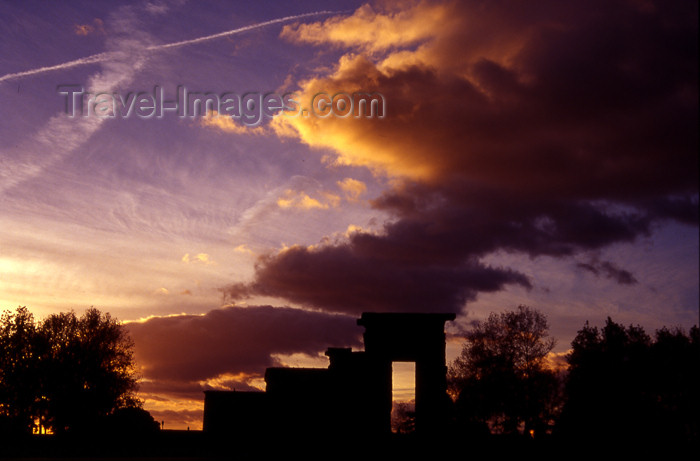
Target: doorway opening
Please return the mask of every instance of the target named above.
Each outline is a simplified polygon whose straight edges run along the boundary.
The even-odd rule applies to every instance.
[[[415,383],[416,379],[415,362],[392,362],[392,405],[391,420],[392,432],[397,433],[411,433],[415,431]]]

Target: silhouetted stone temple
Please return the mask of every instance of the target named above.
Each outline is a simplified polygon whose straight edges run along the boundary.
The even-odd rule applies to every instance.
[[[363,313],[357,324],[365,328],[364,337],[365,351],[353,351],[349,348],[329,348],[326,353],[330,361],[328,368],[268,368],[265,374],[266,392],[205,391],[204,417],[203,426],[205,432],[248,435],[291,433],[350,434],[381,435],[391,433],[392,387],[392,362],[415,362],[416,433],[430,433],[440,431],[445,423],[449,399],[446,392],[445,322],[455,320],[455,314],[411,313]]]

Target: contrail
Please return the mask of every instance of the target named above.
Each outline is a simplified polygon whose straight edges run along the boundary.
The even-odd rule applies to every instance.
[[[275,24],[308,17],[324,15],[345,13],[342,11],[320,11],[284,17],[250,25],[227,31],[202,37],[166,44],[150,46],[145,49],[148,51],[157,51],[165,49],[174,48],[207,41],[240,33],[264,27]],[[28,76],[89,64],[107,61],[118,53],[112,52],[105,52],[70,61],[52,66],[48,66],[20,72],[7,74],[0,78],[0,83],[6,81]]]
[[[278,23],[286,22],[291,20],[300,19],[305,17],[344,13],[340,11],[321,11],[317,12],[307,13],[275,19],[247,26],[232,30],[194,39],[186,40],[178,42],[148,47],[147,50],[151,51],[177,47],[206,41],[218,38],[232,35],[250,30],[259,28]]]
[[[48,72],[55,70],[65,69],[82,65],[106,61],[115,53],[101,53],[52,66],[43,67],[26,71],[7,74],[1,77],[0,78],[0,82],[37,74]]]

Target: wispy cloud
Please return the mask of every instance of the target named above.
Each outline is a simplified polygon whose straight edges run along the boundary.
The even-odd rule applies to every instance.
[[[310,17],[343,13],[336,11],[320,11],[283,17],[234,29],[219,33],[181,41],[166,44],[145,46],[143,50],[153,52],[206,42],[220,38],[227,37],[237,34],[272,25]],[[116,51],[95,54],[82,58],[51,66],[47,66],[0,76],[0,83],[28,76],[59,70],[67,69],[88,64],[99,63],[119,58],[120,52]],[[94,28],[91,26],[78,26],[81,35],[91,32]],[[100,90],[106,90],[106,88],[100,88]]]
[[[346,178],[341,181],[336,182],[341,189],[346,194],[346,198],[351,201],[355,201],[359,200],[360,196],[364,194],[367,190],[367,186],[364,182],[351,178]]]
[[[87,142],[98,129],[106,122],[106,118],[96,116],[71,118],[68,114],[61,113],[54,116],[33,136],[9,152],[3,152],[2,168],[0,168],[0,193],[40,174],[47,168],[68,155]],[[105,54],[96,55],[49,68],[43,68],[18,74],[9,74],[0,78],[0,82],[10,79],[61,68],[67,68],[88,63],[102,63],[102,71],[89,76],[86,87],[88,92],[109,92],[122,85],[127,85],[146,62],[146,58],[134,50],[133,40],[117,36],[109,39],[111,46],[118,50]],[[128,36],[136,24],[127,8],[116,14],[119,19],[112,25]]]
[[[249,126],[241,123],[237,123],[231,116],[223,116],[214,111],[199,119],[202,126],[203,126],[229,133],[240,134],[264,135],[270,133],[262,125],[254,126]]]
[[[131,7],[124,7],[108,19],[110,27],[119,33],[108,36],[108,44],[113,50],[54,65],[4,75],[0,77],[0,83],[29,76],[91,64],[102,63],[102,71],[94,74],[88,79],[87,93],[112,92],[118,87],[127,85],[146,63],[150,54],[159,51],[197,44],[220,38],[227,37],[276,24],[311,17],[338,13],[330,11],[322,11],[283,17],[193,39],[157,45],[149,45],[148,42],[153,40],[144,30],[138,30],[139,41],[135,41],[132,36],[138,26],[137,16]],[[62,113],[54,116],[35,136],[8,152],[4,152],[0,161],[0,193],[30,178],[34,177],[87,142],[96,131],[106,122],[106,118],[97,116],[72,118]],[[87,25],[77,26],[76,33],[85,34],[92,32],[103,26],[102,20],[96,20],[95,26]],[[214,118],[207,122],[230,131],[236,127]],[[256,133],[254,128],[245,131]]]
[[[216,264],[211,258],[209,254],[205,253],[201,253],[191,256],[187,252],[181,259],[183,263],[201,263],[207,265],[212,264]]]
[[[638,283],[638,281],[634,275],[629,271],[620,267],[611,261],[603,260],[596,256],[592,256],[587,262],[578,262],[576,266],[593,274],[597,277],[603,276],[616,282],[622,285],[634,285]]]
[[[76,35],[83,36],[87,36],[95,33],[100,34],[105,34],[104,26],[104,22],[99,18],[95,18],[92,23],[86,24],[76,24],[74,27],[74,31]]]
[[[281,208],[292,208],[309,210],[312,209],[326,209],[339,206],[340,201],[340,197],[332,193],[320,191],[318,198],[314,198],[308,195],[306,192],[287,189],[277,200],[277,205]]]

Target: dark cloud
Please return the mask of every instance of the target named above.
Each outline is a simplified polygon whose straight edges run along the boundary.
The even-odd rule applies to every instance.
[[[475,261],[462,261],[451,265],[441,264],[424,264],[420,261],[410,261],[411,254],[407,254],[405,258],[379,254],[375,256],[365,253],[356,245],[350,244],[312,248],[295,246],[262,260],[256,269],[256,280],[251,284],[235,284],[228,287],[225,292],[233,299],[240,299],[254,294],[276,296],[327,311],[348,313],[358,315],[366,311],[383,311],[416,312],[435,310],[443,312],[457,312],[466,301],[474,299],[477,292],[488,292],[500,290],[506,284],[513,283],[531,287],[528,279],[523,275],[508,269],[488,267]]]
[[[382,254],[393,248],[395,256],[406,258],[423,256],[422,263],[459,261],[470,256],[483,256],[496,250],[517,251],[532,255],[568,256],[582,250],[598,248],[614,242],[632,242],[638,235],[649,233],[652,219],[646,212],[639,210],[615,210],[611,207],[587,201],[567,201],[555,196],[535,200],[511,195],[507,192],[488,190],[461,183],[441,187],[439,192],[432,192],[432,203],[425,205],[415,201],[414,197],[426,198],[425,187],[405,187],[399,192],[392,190],[375,201],[375,207],[395,212],[400,218],[386,226],[386,234],[379,236],[359,234],[352,239],[352,243],[361,248],[364,254]]]
[[[507,283],[530,287],[527,277],[515,269],[487,267],[481,258],[498,251],[565,257],[598,250],[615,243],[629,243],[650,234],[655,224],[669,219],[697,226],[698,163],[697,2],[618,1],[521,3],[517,1],[434,3],[410,3],[419,14],[398,15],[390,8],[364,9],[352,19],[355,29],[331,19],[325,25],[285,29],[284,37],[302,42],[337,44],[351,48],[334,72],[302,83],[302,93],[363,90],[382,92],[387,102],[386,119],[295,118],[284,122],[306,144],[335,151],[339,163],[365,167],[392,178],[391,188],[373,202],[374,207],[389,212],[393,218],[380,234],[356,233],[337,245],[291,248],[260,258],[253,282],[232,284],[226,291],[233,299],[254,295],[274,296],[329,311],[355,313],[365,310],[459,310],[480,292],[501,290]],[[415,23],[435,19],[442,21],[427,38],[419,32],[420,45],[372,43],[362,35],[396,21],[407,31],[422,31]],[[624,284],[634,284],[634,275],[606,261],[579,266]]]
[[[690,225],[697,225],[699,221],[699,216],[700,208],[698,202],[698,195],[693,196],[669,197],[659,197],[649,201],[646,206],[654,216],[670,219]]]
[[[234,284],[226,288],[226,293],[235,300],[253,295],[276,296],[298,303],[330,311],[358,314],[364,311],[440,311],[459,312],[467,301],[474,300],[478,293],[498,291],[509,283],[531,288],[530,282],[526,276],[513,269],[488,267],[477,259],[498,250],[527,253],[531,255],[570,256],[582,251],[598,249],[614,242],[631,242],[639,235],[649,233],[650,217],[637,212],[614,212],[586,203],[572,204],[555,200],[535,204],[511,199],[494,193],[487,202],[491,207],[483,207],[476,203],[460,203],[456,200],[443,200],[449,206],[431,206],[421,210],[422,204],[411,203],[414,191],[405,191],[403,199],[394,191],[391,197],[383,197],[376,206],[392,207],[401,218],[385,226],[380,235],[359,232],[350,235],[347,243],[316,247],[295,246],[262,258],[256,265],[255,282]]]
[[[581,262],[577,263],[577,267],[592,273],[598,277],[602,275],[606,278],[613,280],[617,283],[623,285],[633,285],[638,283],[638,281],[631,272],[624,269],[609,261],[601,261],[596,257],[592,257],[589,262]]]
[[[201,391],[205,389],[207,380],[219,378],[215,383],[222,388],[250,389],[249,379],[262,376],[266,368],[278,364],[273,355],[300,353],[314,355],[324,351],[328,346],[356,346],[360,344],[361,328],[356,325],[356,317],[310,312],[298,309],[264,306],[250,307],[229,307],[213,310],[204,315],[183,315],[153,318],[143,322],[126,324],[134,341],[136,359],[145,380],[140,391],[201,399]]]

